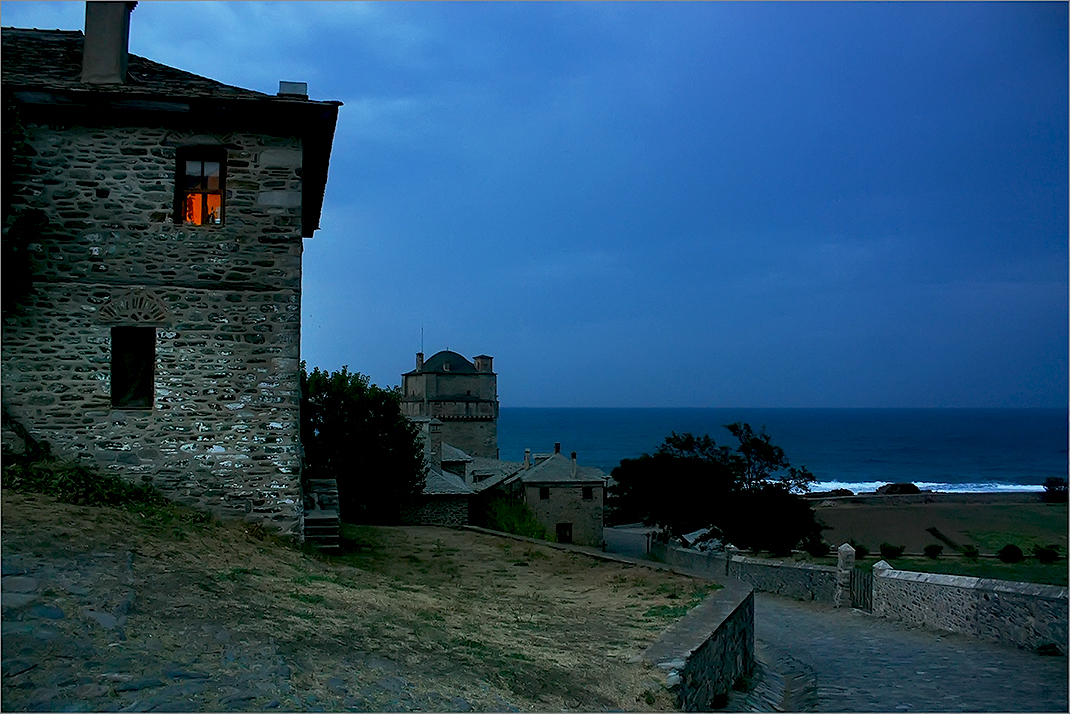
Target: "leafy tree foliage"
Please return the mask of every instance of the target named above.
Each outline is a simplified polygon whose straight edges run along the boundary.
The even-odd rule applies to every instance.
[[[505,496],[496,496],[487,504],[486,515],[486,525],[491,529],[542,540],[555,541],[556,537],[552,534],[538,521],[530,508],[521,500]]]
[[[369,377],[359,373],[349,373],[347,367],[332,373],[316,368],[309,374],[302,362],[301,381],[301,436],[304,449],[304,479],[335,478],[338,482],[340,515],[344,521],[359,523],[389,523],[397,520],[400,505],[423,491],[426,475],[423,450],[418,427],[401,414],[399,389],[384,389],[370,383]]]
[[[773,444],[764,430],[757,432],[747,423],[734,423],[725,426],[738,442],[736,447],[720,446],[708,435],[671,434],[653,455],[644,454],[637,459],[626,459],[611,473],[616,485],[609,490],[610,520],[616,523],[640,521],[661,527],[667,535],[678,535],[704,527],[712,527],[720,531],[724,538],[739,547],[784,554],[801,545],[810,546],[820,543],[820,530],[809,504],[797,494],[808,490],[815,477],[807,470],[791,466],[781,448]]]
[[[1043,498],[1044,502],[1053,503],[1066,503],[1068,500],[1068,479],[1059,477],[1048,477],[1044,483],[1044,490]]]

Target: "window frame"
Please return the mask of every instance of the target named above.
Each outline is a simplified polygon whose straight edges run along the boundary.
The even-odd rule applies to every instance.
[[[110,364],[110,404],[113,409],[130,410],[153,410],[155,402],[155,377],[157,338],[157,326],[121,325],[111,327]],[[131,378],[130,373],[132,367],[138,373]]]
[[[176,225],[187,226],[223,226],[226,221],[226,188],[228,151],[224,146],[190,146],[188,147],[179,147],[176,153],[175,179],[175,191],[173,209],[173,220]],[[191,194],[201,194],[206,202],[208,195],[219,195],[219,221],[215,223],[193,223],[185,220],[186,197]],[[186,163],[191,161],[220,163],[218,188],[214,190],[205,187],[201,190],[193,190],[187,187]],[[202,213],[208,208],[206,203],[202,207]]]

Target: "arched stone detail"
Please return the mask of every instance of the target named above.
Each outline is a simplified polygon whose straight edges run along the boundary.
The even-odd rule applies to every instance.
[[[99,314],[102,321],[108,323],[144,324],[149,325],[166,323],[169,319],[169,313],[163,303],[150,294],[140,291],[132,291],[114,296],[110,301],[99,309]]]

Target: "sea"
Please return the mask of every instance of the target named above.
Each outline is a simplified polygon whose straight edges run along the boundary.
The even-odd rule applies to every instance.
[[[579,464],[598,467],[608,474],[623,460],[653,452],[672,432],[711,436],[719,446],[737,444],[724,425],[744,421],[756,429],[763,427],[793,466],[805,466],[817,477],[812,492],[846,488],[856,493],[872,492],[883,484],[911,482],[923,489],[944,492],[997,492],[1042,491],[1045,478],[1068,476],[1068,409],[882,409],[636,408],[501,408],[498,428],[500,459],[522,461],[526,447],[537,453],[551,452],[557,442],[565,454],[576,451]]]

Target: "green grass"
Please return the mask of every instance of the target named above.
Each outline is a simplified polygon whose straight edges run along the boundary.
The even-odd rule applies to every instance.
[[[47,453],[33,456],[5,452],[3,456],[2,487],[13,491],[45,494],[65,503],[82,506],[118,508],[137,513],[151,526],[181,539],[191,530],[199,530],[215,524],[210,513],[172,502],[151,485],[130,483],[113,474],[77,462],[55,458]]]
[[[1017,582],[1024,582],[1062,586],[1068,586],[1067,560],[1063,558],[1053,564],[1044,565],[1029,557],[1016,564],[1001,563],[998,559],[982,558],[975,561],[969,561],[956,554],[945,554],[936,560],[922,557],[909,557],[887,560],[893,569],[975,577]],[[872,557],[856,564],[861,568],[869,569],[881,559]]]
[[[895,569],[919,572],[949,574],[1009,581],[1068,586],[1067,561],[1064,550],[1060,550],[1061,558],[1053,564],[1043,565],[1028,555],[1030,551],[1023,547],[1027,557],[1017,564],[1006,564],[995,558],[983,557],[971,562],[958,553],[950,552],[946,549],[940,557],[934,560],[923,556],[910,556],[894,559],[882,558],[877,552],[857,561],[855,566],[868,571],[879,561],[884,560]],[[789,558],[769,558],[777,560],[835,567],[838,560],[833,556],[816,558],[803,553],[797,553]],[[751,553],[747,553],[748,557],[760,557]]]
[[[677,618],[686,614],[690,608],[686,605],[671,606],[667,605],[655,606],[650,608],[644,613],[644,617],[652,618],[654,617]]]
[[[311,604],[322,604],[326,599],[320,595],[311,595],[300,593],[291,593],[290,597],[299,601]]]

